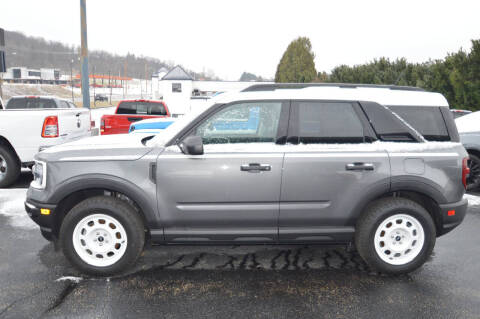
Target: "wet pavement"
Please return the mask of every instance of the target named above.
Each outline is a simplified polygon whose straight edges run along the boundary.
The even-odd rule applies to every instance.
[[[370,271],[357,254],[340,247],[260,246],[185,247],[175,246],[163,246],[147,249],[133,270],[122,276],[101,279],[84,277],[71,267],[61,253],[55,251],[54,245],[44,240],[35,224],[30,221],[23,209],[23,202],[30,177],[29,173],[23,173],[21,179],[12,189],[0,189],[0,318],[72,317],[103,318],[142,318],[153,317],[182,318],[223,317],[236,318],[320,318],[480,318],[480,197],[470,196],[471,202],[465,222],[452,232],[438,239],[432,258],[420,269],[410,274],[396,277],[381,275]]]

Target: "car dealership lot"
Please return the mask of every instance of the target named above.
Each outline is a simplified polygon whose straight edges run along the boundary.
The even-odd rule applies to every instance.
[[[0,190],[0,318],[53,316],[106,317],[149,317],[154,314],[167,317],[246,317],[363,317],[374,318],[397,317],[479,318],[480,314],[480,278],[478,274],[480,259],[478,245],[480,222],[480,199],[470,195],[471,203],[465,222],[451,233],[439,238],[432,258],[423,267],[409,275],[392,277],[371,273],[358,255],[341,247],[261,246],[182,247],[172,246],[147,249],[133,270],[124,275],[107,279],[84,277],[71,267],[60,252],[55,252],[55,246],[41,237],[36,225],[28,218],[22,206],[30,176],[26,170],[13,188]]]

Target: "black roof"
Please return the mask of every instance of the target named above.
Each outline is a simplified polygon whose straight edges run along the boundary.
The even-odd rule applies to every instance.
[[[301,89],[309,87],[329,87],[352,88],[385,88],[393,90],[419,91],[425,91],[424,89],[416,87],[406,86],[387,85],[365,84],[339,83],[276,83],[274,84],[255,84],[244,89],[242,92],[265,91],[273,91],[277,89]]]
[[[162,77],[162,80],[193,80],[192,76],[189,75],[181,66],[177,65],[169,71],[166,75]]]

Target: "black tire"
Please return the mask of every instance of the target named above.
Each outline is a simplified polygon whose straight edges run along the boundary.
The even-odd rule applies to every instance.
[[[3,188],[9,186],[15,182],[18,178],[20,174],[21,168],[19,161],[15,153],[9,148],[3,145],[0,145],[0,169],[5,172],[0,176],[0,188]],[[3,164],[3,160],[5,161],[6,166],[1,164]]]
[[[121,273],[133,266],[136,261],[142,252],[144,247],[145,237],[144,224],[142,219],[132,206],[125,202],[113,197],[105,196],[97,196],[85,200],[76,205],[66,216],[63,221],[60,230],[59,240],[64,254],[73,265],[83,273],[98,276],[106,276]],[[110,266],[102,267],[91,265],[84,261],[76,252],[73,243],[73,233],[76,226],[83,218],[94,214],[104,214],[115,218],[124,228],[128,238],[126,251],[120,259]]]
[[[468,165],[470,169],[470,173],[468,177],[467,178],[467,190],[471,191],[480,188],[480,158],[477,156],[473,154],[469,153],[469,156]]]
[[[396,275],[411,272],[424,264],[431,254],[435,245],[436,239],[436,229],[433,221],[429,213],[422,206],[415,202],[408,199],[400,198],[383,198],[370,204],[362,214],[357,222],[355,237],[355,245],[360,255],[370,267],[380,272]],[[425,237],[423,246],[417,256],[411,261],[405,264],[399,265],[393,265],[382,260],[378,254],[375,248],[374,240],[377,229],[384,220],[396,214],[408,215],[414,217],[421,225],[423,229]]]

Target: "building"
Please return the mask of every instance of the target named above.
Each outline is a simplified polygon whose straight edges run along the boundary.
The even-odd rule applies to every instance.
[[[166,103],[173,114],[183,114],[187,113],[197,106],[206,104],[211,97],[217,94],[225,92],[242,90],[256,82],[230,81],[218,81],[196,80],[180,66],[176,66],[169,71],[164,68],[160,69],[156,73],[152,75],[152,97],[155,99],[163,99]],[[264,82],[268,84],[273,82]]]
[[[9,83],[17,83],[40,84],[66,84],[66,79],[60,75],[60,70],[48,68],[32,69],[24,67],[11,67],[7,68],[7,72],[4,73],[3,80]]]

